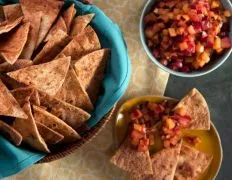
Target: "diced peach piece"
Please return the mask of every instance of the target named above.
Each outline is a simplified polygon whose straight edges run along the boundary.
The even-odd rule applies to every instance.
[[[197,57],[196,61],[193,62],[193,65],[195,69],[201,68],[210,61],[210,57],[208,53],[206,52],[202,52],[204,53],[199,54]]]
[[[216,37],[214,43],[213,49],[218,50],[216,49],[221,49],[221,38],[220,37]]]
[[[214,8],[219,8],[220,6],[220,2],[218,1],[212,1],[211,8],[216,9]]]
[[[190,17],[187,15],[182,15],[182,16],[186,21],[190,20]]]
[[[186,109],[183,107],[177,109],[176,108],[175,113],[181,116],[185,116],[186,114]]]
[[[174,14],[171,12],[170,12],[166,15],[170,18],[168,19],[173,19],[174,18]]]
[[[196,32],[193,26],[191,24],[188,28],[188,30],[189,34],[193,35],[197,33]]]
[[[219,48],[221,49],[216,49],[216,52],[219,54],[223,52],[223,48]]]
[[[134,131],[135,130],[136,130],[142,133],[146,133],[146,129],[145,126],[137,124],[133,124]]]
[[[188,49],[188,44],[185,42],[183,42],[179,44],[179,47],[181,51],[183,51],[187,49]]]
[[[165,120],[165,127],[167,127],[169,129],[173,129],[176,125],[174,121],[170,118],[169,118]]]
[[[231,16],[231,12],[229,10],[225,10],[223,13],[225,17],[230,17]]]
[[[201,141],[200,137],[195,137],[194,136],[193,141],[194,146],[195,146],[201,143]]]
[[[165,28],[162,32],[164,36],[167,36],[169,33],[170,32],[166,29]]]
[[[204,52],[204,46],[200,43],[198,42],[196,46],[196,51],[197,53],[201,53]]]
[[[186,3],[182,6],[184,7],[182,8],[185,13],[187,13],[189,10],[189,5],[190,4]]]

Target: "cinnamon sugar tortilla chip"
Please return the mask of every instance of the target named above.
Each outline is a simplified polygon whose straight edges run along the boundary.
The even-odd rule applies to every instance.
[[[83,110],[70,104],[53,97],[50,96],[44,93],[41,92],[39,93],[41,106],[44,106],[48,112],[56,116],[61,119],[70,126],[74,129],[76,130],[82,125],[90,118],[90,114],[89,114]]]
[[[28,33],[29,33],[30,23],[25,23],[16,28],[7,34],[8,35],[1,38],[0,47],[0,53],[1,57],[10,64],[14,64],[17,60],[21,53],[27,41]]]
[[[24,17],[20,17],[12,21],[4,21],[0,23],[0,34],[6,33],[12,30],[13,29],[22,22],[23,18]]]
[[[106,64],[108,59],[110,55],[110,50],[108,49],[101,49],[88,54],[84,56],[75,62],[75,65],[74,65],[76,73],[80,82],[84,87],[89,95],[92,102],[95,103],[99,94],[100,88],[101,87],[105,72]]]
[[[72,36],[76,36],[76,35],[81,33],[91,21],[95,15],[96,14],[88,14],[86,15],[78,16],[74,18],[70,32],[71,37]]]
[[[181,149],[180,156],[175,174],[175,180],[184,180],[188,179],[189,180],[193,180],[198,179],[200,175],[204,173],[211,163],[213,158],[213,156],[209,154],[202,152],[199,151],[191,147],[184,145],[183,145]]]
[[[66,57],[68,58],[62,58],[51,61],[50,62],[38,65],[35,65],[7,73],[7,75],[16,80],[27,85],[33,85],[35,88],[52,96],[56,94],[62,86],[69,68],[70,61],[70,57]]]
[[[75,71],[71,68],[70,68],[68,72],[65,80],[62,87],[61,88],[58,92],[55,97],[71,104],[77,107],[81,108],[85,110],[92,110],[93,108],[93,106],[90,100],[88,95],[80,83],[79,80],[76,75]]]
[[[27,8],[22,5],[22,10],[26,21],[30,22],[30,30],[28,36],[28,38],[24,48],[20,56],[21,59],[31,59],[33,53],[35,49],[38,37],[39,29],[41,21],[42,14],[41,12],[35,13],[30,13]]]
[[[132,179],[135,180],[173,180],[174,178],[175,173],[177,165],[179,158],[182,143],[180,143],[175,146],[176,147],[171,148],[163,149],[160,151],[151,156],[152,167],[153,171],[153,175],[133,174],[132,172]]]
[[[73,17],[74,19],[76,12],[76,10],[73,3],[63,14],[63,17],[67,28],[67,32],[69,33],[71,24],[73,20]]]
[[[1,134],[7,138],[17,146],[19,146],[21,144],[22,140],[22,135],[12,127],[7,124],[4,122],[0,120],[0,134]]]
[[[40,123],[41,122],[36,122],[36,125],[40,134],[45,141],[48,146],[50,146],[56,144],[60,142],[64,139],[64,136],[57,132]]]
[[[153,174],[151,159],[150,158],[149,151],[143,152],[139,152],[131,147],[131,145],[129,141],[129,138],[127,138],[120,147],[117,151],[115,155],[112,157],[110,161],[115,165],[123,170],[131,173],[142,174],[146,175]]]
[[[5,18],[5,20],[11,21],[16,19],[22,16],[23,16],[23,12],[22,11],[21,6],[18,2],[18,4],[12,4],[3,6],[3,10]]]
[[[67,34],[68,33],[63,32],[62,30],[58,30],[49,40],[45,45],[41,51],[37,54],[33,61],[34,64],[39,64],[43,63],[48,62],[54,59],[59,53],[70,41],[71,40]]]
[[[0,77],[3,83],[10,89],[14,89],[25,86],[24,84],[20,83],[6,75],[5,73],[17,70],[22,68],[27,67],[32,65],[32,61],[30,60],[18,59],[13,65],[9,64],[10,63],[5,62],[1,64],[0,65]]]
[[[198,90],[194,88],[180,101],[174,109],[185,108],[186,112],[186,116],[187,115],[191,117],[191,121],[189,125],[186,129],[199,130],[209,130],[210,128],[210,114],[208,106],[203,96]]]
[[[57,31],[61,30],[67,34],[68,34],[68,31],[64,20],[62,16],[60,16],[57,21],[50,30],[46,37],[44,41],[46,42],[50,40],[57,32]]]
[[[40,135],[37,128],[34,118],[32,114],[30,103],[28,101],[23,107],[24,111],[27,113],[28,117],[27,119],[23,119],[17,118],[16,119],[13,124],[13,127],[21,134],[23,138],[23,142],[24,142],[33,148],[39,151],[46,152],[50,152],[46,144],[43,139]]]
[[[99,40],[97,35],[91,26],[88,26],[78,35],[74,37],[72,41],[63,49],[57,57],[62,57],[63,55],[67,56],[71,56],[71,59],[74,60],[78,59],[82,56],[96,50],[100,49],[101,47]]]
[[[43,109],[37,106],[33,105],[33,107],[34,117],[36,121],[41,123],[51,129],[63,135],[64,137],[63,141],[64,143],[68,143],[73,142],[79,139],[81,139],[80,138],[79,134],[64,122],[60,119]]]
[[[0,65],[0,73],[5,73],[17,70],[23,68],[30,66],[33,64],[31,60],[22,59],[18,59],[13,65],[9,64],[10,63],[5,62],[1,64]]]
[[[12,90],[11,92],[14,97],[20,105],[21,106],[23,106],[26,102],[30,102],[31,104],[40,105],[40,102],[37,90],[32,86],[26,86],[28,87],[23,87]]]
[[[27,118],[27,116],[26,114],[20,106],[16,100],[13,96],[5,86],[0,79],[0,100],[1,98],[0,105],[0,115],[8,116],[13,117],[23,118]]]

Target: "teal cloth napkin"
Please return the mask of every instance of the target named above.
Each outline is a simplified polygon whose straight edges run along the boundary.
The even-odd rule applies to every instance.
[[[82,14],[95,13],[95,17],[91,23],[91,25],[96,31],[98,35],[102,45],[102,47],[111,49],[111,57],[107,64],[106,73],[103,84],[103,92],[99,98],[95,110],[91,113],[92,117],[86,124],[89,129],[93,127],[102,119],[105,114],[107,114],[114,105],[121,97],[124,93],[129,83],[131,72],[131,66],[130,61],[128,55],[126,44],[124,40],[123,36],[118,26],[107,17],[100,9],[95,6],[91,5],[85,5],[75,0],[65,0],[65,6],[67,7],[73,3],[78,10],[78,14],[81,15]],[[32,149],[25,149],[21,147],[16,147],[7,140],[0,136],[0,178],[6,177],[15,174],[37,162],[46,155],[30,150]],[[8,4],[17,3],[19,0],[0,0],[0,5]]]

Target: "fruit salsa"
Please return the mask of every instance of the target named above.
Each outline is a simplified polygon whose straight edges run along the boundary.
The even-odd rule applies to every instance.
[[[131,145],[141,152],[144,152],[148,150],[150,146],[154,145],[155,139],[161,137],[155,137],[155,131],[157,130],[161,131],[160,133],[164,148],[174,147],[181,139],[181,130],[188,126],[191,121],[190,117],[186,115],[184,108],[180,108],[173,111],[175,103],[166,100],[160,103],[150,102],[145,102],[135,107],[130,113],[130,133]],[[184,137],[188,139],[188,142],[194,145],[198,144],[201,140],[197,137]]]
[[[145,35],[147,44],[153,55],[162,65],[166,66],[175,71],[185,72],[185,73],[203,68],[215,55],[220,55],[227,49],[231,47],[231,44],[229,36],[229,18],[232,13],[228,10],[224,10],[220,0],[163,0],[156,3],[152,9],[152,11],[144,17],[145,27]]]

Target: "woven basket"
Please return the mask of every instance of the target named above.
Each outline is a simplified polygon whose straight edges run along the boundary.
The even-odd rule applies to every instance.
[[[116,108],[116,106],[114,106],[108,114],[93,128],[91,130],[86,132],[82,137],[82,139],[76,142],[63,146],[57,147],[51,150],[53,152],[46,156],[41,160],[37,163],[45,163],[57,160],[62,158],[72,153],[76,150],[80,148],[85,144],[90,142],[92,139],[96,137],[99,132],[103,129],[106,124],[111,118]]]

